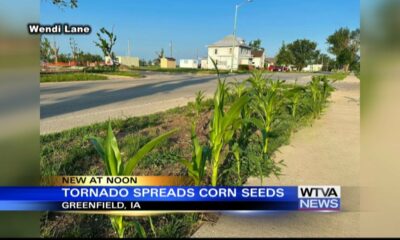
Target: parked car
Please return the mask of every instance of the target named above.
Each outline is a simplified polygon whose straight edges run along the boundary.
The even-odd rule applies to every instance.
[[[276,66],[272,65],[268,67],[268,71],[275,72],[287,72],[291,70],[287,67],[283,66]]]

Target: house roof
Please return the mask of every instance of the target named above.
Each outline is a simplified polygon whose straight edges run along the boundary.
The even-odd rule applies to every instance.
[[[238,46],[250,48],[247,44],[246,44],[244,39],[237,37],[235,39],[233,35],[229,35],[227,36],[226,36],[222,39],[208,46],[209,47],[231,47],[235,42],[235,46]]]
[[[264,50],[252,50],[251,53],[253,57],[262,57],[264,53]]]
[[[170,57],[163,57],[163,58],[168,60],[169,61],[174,61],[177,59]]]

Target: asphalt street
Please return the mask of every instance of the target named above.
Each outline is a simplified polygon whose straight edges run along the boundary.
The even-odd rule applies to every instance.
[[[139,116],[163,111],[174,107],[186,105],[190,101],[194,100],[195,92],[200,90],[205,91],[206,95],[211,97],[216,87],[217,79],[217,75],[175,74],[147,72],[145,78],[137,79],[119,79],[96,81],[86,81],[51,83],[40,83],[40,128],[41,134],[46,134],[105,121],[109,119]],[[281,79],[291,83],[297,80],[300,84],[310,80],[312,74],[308,73],[275,73],[268,76],[274,79]],[[240,75],[231,75],[223,76],[229,81],[233,81],[234,79],[243,80],[249,77],[248,73]]]

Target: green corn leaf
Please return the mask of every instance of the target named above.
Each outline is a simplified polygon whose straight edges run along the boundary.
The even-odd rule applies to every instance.
[[[179,159],[181,160],[177,160],[184,165],[185,167],[186,165],[186,167],[190,172],[193,168],[193,167],[190,161],[185,159]]]
[[[123,175],[130,175],[137,165],[140,160],[149,152],[155,148],[158,145],[177,131],[179,129],[175,129],[157,137],[152,140],[146,144],[141,148],[138,151],[131,159],[129,159],[123,172]]]
[[[89,140],[92,144],[97,152],[100,156],[106,166],[106,170],[108,174],[111,174],[110,167],[106,158],[104,146],[104,140],[98,137],[89,137]]]
[[[112,133],[111,144],[112,151],[113,151],[116,163],[116,171],[117,173],[121,173],[123,168],[122,162],[121,155],[118,145],[117,140],[114,134]],[[112,130],[110,131],[112,132]]]
[[[188,171],[188,174],[194,181],[196,185],[198,183],[200,178],[199,177],[199,171],[194,170],[193,166],[193,162],[191,162],[185,159],[182,159],[178,161],[183,164],[185,167],[186,165],[186,167]]]
[[[259,129],[261,130],[265,128],[264,126],[264,122],[260,119],[256,118],[251,118],[247,121],[249,121]]]
[[[194,148],[195,166],[195,170],[198,170],[201,164],[202,158],[203,158],[202,153],[203,153],[202,148],[197,138],[196,137],[193,141]]]
[[[115,137],[113,133],[111,125],[111,121],[109,121],[108,131],[107,134],[104,144],[106,159],[110,168],[110,173],[113,177],[114,176],[118,175],[118,170],[117,165],[118,165],[115,155],[116,157],[113,147]]]
[[[139,222],[135,221],[134,224],[137,235],[140,238],[147,238],[147,235],[143,227]]]
[[[232,147],[232,152],[236,160],[239,161],[240,159],[240,149],[238,143],[234,143],[234,145]]]
[[[225,116],[223,117],[222,122],[222,129],[224,129],[228,127],[229,125],[233,123],[233,121],[237,119],[240,114],[243,107],[249,100],[249,97],[247,96],[243,96],[237,100],[231,107]]]

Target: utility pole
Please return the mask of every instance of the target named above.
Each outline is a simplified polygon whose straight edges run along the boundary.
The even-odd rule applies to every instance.
[[[231,57],[231,69],[230,71],[232,74],[233,70],[234,56],[236,41],[237,24],[237,20],[238,12],[239,8],[246,3],[249,3],[253,1],[251,0],[247,0],[241,3],[242,4],[237,4],[235,7],[234,25],[233,33]],[[241,52],[238,52],[238,58],[240,53]],[[239,59],[237,60],[239,61]],[[239,64],[239,62],[237,63]]]
[[[128,50],[127,55],[130,56],[131,55],[130,42],[130,40],[128,40],[128,48],[127,52]]]
[[[170,55],[171,59],[173,55],[172,52],[172,41],[170,41]]]

